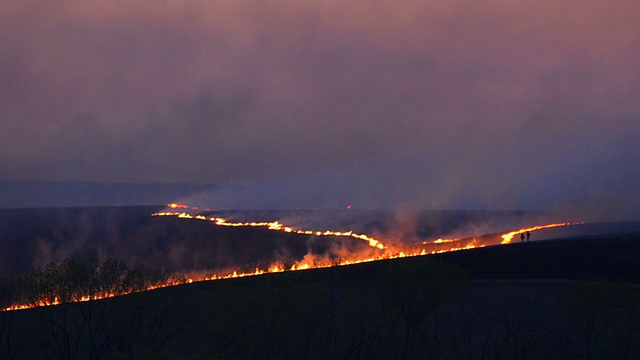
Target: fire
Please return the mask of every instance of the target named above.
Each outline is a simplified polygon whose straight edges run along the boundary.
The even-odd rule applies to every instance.
[[[181,204],[171,203],[172,204],[168,204],[168,208],[169,207],[173,209],[179,209],[177,208],[184,209],[188,209],[189,207],[189,206]]]
[[[422,242],[421,245],[448,244],[448,247],[430,251],[423,249],[410,248],[398,249],[385,245],[381,240],[365,234],[358,234],[351,231],[297,229],[292,226],[285,225],[277,221],[249,222],[233,222],[221,217],[208,217],[204,215],[193,215],[183,211],[165,211],[150,214],[155,217],[167,216],[211,222],[217,226],[236,227],[260,227],[268,230],[307,235],[354,238],[365,242],[376,251],[378,255],[362,258],[356,258],[341,260],[338,264],[327,262],[318,262],[313,259],[303,259],[289,268],[285,268],[282,264],[276,263],[265,269],[256,268],[254,272],[242,273],[235,271],[225,274],[215,274],[178,280],[171,280],[165,283],[152,285],[141,291],[143,291],[196,282],[237,278],[289,271],[293,271],[349,265],[387,259],[392,259],[441,253],[483,247],[475,238],[464,246],[461,242],[462,239],[445,239],[439,238],[435,240]],[[513,231],[501,235],[502,240],[501,244],[509,244],[514,236],[531,231],[571,225],[570,222],[534,226]],[[35,307],[59,305],[61,301],[57,298],[52,300],[42,300],[35,304],[26,305],[22,304],[16,304],[0,311],[21,310]],[[87,295],[80,297],[77,301],[86,301],[103,299],[132,293],[131,291],[117,294],[105,293],[91,296]],[[168,204],[169,209],[198,210],[198,208],[176,203]]]
[[[154,216],[175,216],[186,219],[195,219],[209,221],[214,223],[218,226],[235,227],[261,227],[266,228],[269,230],[308,235],[343,237],[350,237],[365,241],[372,247],[380,249],[385,249],[386,247],[382,242],[374,238],[364,234],[357,234],[350,231],[343,232],[327,230],[323,231],[311,230],[302,230],[296,229],[290,226],[285,226],[277,221],[269,222],[231,222],[221,217],[207,217],[203,215],[192,215],[185,212],[159,212],[151,215]]]
[[[446,239],[438,238],[438,239],[431,242],[429,241],[425,241],[422,243],[423,245],[432,244],[436,244],[451,243],[461,240],[459,239]]]
[[[501,235],[502,239],[501,244],[510,244],[514,236],[528,232],[538,230],[551,228],[571,225],[571,223],[567,222],[565,223],[559,223],[543,225],[535,226],[527,228],[524,228],[517,230]]]

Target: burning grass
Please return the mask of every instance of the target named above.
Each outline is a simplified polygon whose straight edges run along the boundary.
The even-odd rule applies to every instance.
[[[65,260],[59,264],[51,263],[28,274],[20,279],[15,287],[18,291],[0,307],[6,310],[15,310],[73,302],[79,302],[102,299],[165,287],[196,282],[245,277],[274,273],[350,265],[381,260],[428,255],[507,243],[517,234],[555,227],[571,225],[567,223],[548,224],[519,229],[502,235],[467,238],[441,239],[411,244],[399,243],[393,239],[384,240],[379,237],[349,231],[340,231],[321,229],[300,229],[274,221],[256,221],[234,222],[222,217],[207,216],[200,214],[191,214],[186,211],[200,211],[200,209],[180,204],[170,204],[168,209],[177,211],[165,211],[152,214],[153,217],[170,217],[184,220],[209,222],[218,227],[237,228],[260,228],[269,231],[300,235],[312,238],[351,239],[363,245],[349,248],[342,246],[331,248],[329,253],[321,254],[309,249],[306,255],[294,262],[277,261],[252,268],[237,268],[224,271],[195,271],[184,275],[173,272],[165,272],[146,270],[141,267],[130,267],[125,263],[110,259],[101,264],[94,260]]]
[[[75,302],[82,302],[108,298],[187,282],[182,276],[139,267],[131,267],[120,261],[110,258],[101,263],[94,258],[80,260],[74,259],[67,259],[58,264],[52,262],[36,269],[13,282],[12,291],[5,291],[4,310],[17,310]]]
[[[547,358],[561,355],[566,358],[587,358],[590,350],[594,358],[637,358],[640,351],[638,344],[638,287],[603,283],[583,283],[579,281],[524,281],[516,279],[568,279],[593,280],[601,278],[640,283],[640,274],[635,262],[640,246],[640,233],[623,236],[538,242],[485,248],[479,251],[464,251],[308,271],[286,271],[276,276],[248,277],[234,281],[200,282],[185,286],[176,286],[99,301],[43,307],[34,311],[0,312],[0,351],[3,357],[21,359],[48,358],[208,358],[213,354],[222,358],[425,358],[465,358],[482,353],[494,358]],[[473,279],[513,279],[508,281],[477,281]]]

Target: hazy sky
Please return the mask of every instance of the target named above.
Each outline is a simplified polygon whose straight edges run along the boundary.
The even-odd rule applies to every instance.
[[[603,212],[615,218],[640,217],[640,2],[636,0],[497,1],[417,0],[350,2],[333,0],[247,1],[90,1],[82,0],[42,1],[0,1],[0,179],[221,183],[243,186],[211,198],[280,205],[323,206],[352,203],[356,206],[417,206],[435,208],[545,209],[558,207]]]

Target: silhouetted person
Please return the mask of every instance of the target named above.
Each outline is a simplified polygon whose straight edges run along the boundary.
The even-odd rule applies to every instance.
[[[525,242],[524,241],[525,236],[523,232],[520,237],[521,238],[521,242]]]
[[[529,242],[530,238],[530,234],[531,236],[530,231],[529,233],[527,230],[526,235],[527,242]]]

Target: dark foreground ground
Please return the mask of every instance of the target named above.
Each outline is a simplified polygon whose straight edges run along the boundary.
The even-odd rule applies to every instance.
[[[0,313],[0,357],[7,359],[65,358],[204,359],[253,359],[258,358],[289,359],[377,359],[403,358],[416,359],[640,359],[640,272],[637,260],[640,253],[640,233],[533,242],[335,268],[266,275],[257,277],[190,284],[106,300],[21,311]]]

